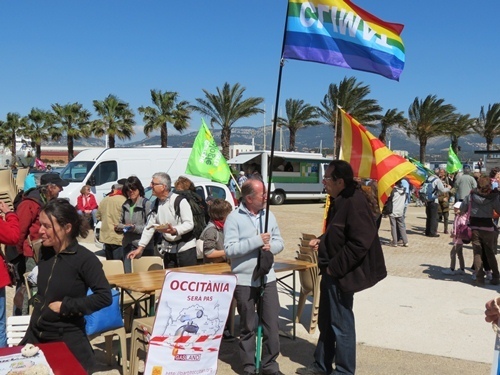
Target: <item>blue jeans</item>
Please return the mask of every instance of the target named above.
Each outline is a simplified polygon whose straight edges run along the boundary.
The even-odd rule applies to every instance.
[[[0,289],[0,348],[7,347],[6,328],[6,288],[4,287]]]
[[[325,273],[322,276],[320,288],[320,300],[318,322],[320,334],[314,354],[315,362],[328,374],[354,374],[356,366],[356,341],[354,315],[352,310],[353,306],[353,293],[343,293],[338,286],[334,283],[334,279],[329,275]],[[335,371],[333,371],[333,362],[335,362]]]

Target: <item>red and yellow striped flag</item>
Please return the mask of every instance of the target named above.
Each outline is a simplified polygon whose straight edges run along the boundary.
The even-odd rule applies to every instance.
[[[378,181],[378,196],[380,207],[383,207],[392,190],[393,185],[399,180],[407,175],[416,169],[414,165],[402,157],[394,153],[387,148],[384,143],[367,131],[365,127],[341,109],[342,119],[342,146],[340,158],[350,163],[353,169],[355,177],[375,179]]]

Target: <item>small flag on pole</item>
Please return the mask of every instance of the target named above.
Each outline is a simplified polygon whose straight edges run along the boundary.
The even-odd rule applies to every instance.
[[[194,142],[185,173],[195,176],[207,178],[224,184],[228,183],[230,176],[230,170],[226,160],[220,151],[215,141],[203,119],[202,118],[202,123]]]
[[[454,173],[463,168],[463,166],[458,157],[455,153],[450,145],[448,153],[448,158],[447,162],[446,171],[448,173]]]

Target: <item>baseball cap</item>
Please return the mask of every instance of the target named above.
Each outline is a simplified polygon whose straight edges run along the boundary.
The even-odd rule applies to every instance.
[[[118,180],[117,181],[116,183],[120,185],[125,185],[126,181],[127,183],[127,178],[122,178]]]
[[[246,173],[244,171],[240,171],[239,173],[240,175],[244,175]]]
[[[52,184],[56,185],[61,188],[62,188],[69,185],[69,182],[65,180],[61,179],[59,175],[55,173],[48,173],[43,175],[42,175],[40,179],[40,184],[43,185]]]

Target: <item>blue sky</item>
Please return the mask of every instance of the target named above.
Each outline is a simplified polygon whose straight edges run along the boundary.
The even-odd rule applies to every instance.
[[[150,89],[178,92],[181,99],[194,103],[196,98],[204,97],[202,89],[214,92],[226,82],[239,83],[246,88],[246,95],[265,97],[266,123],[270,122],[272,108],[275,101],[279,65],[287,0],[257,0],[246,2],[230,0],[192,1],[145,0],[25,1],[3,0],[0,4],[0,119],[5,120],[7,112],[17,112],[24,116],[34,107],[48,110],[53,103],[80,102],[93,113],[92,99],[102,100],[110,93],[129,103],[136,113],[139,106],[150,105]],[[498,22],[500,7],[498,0],[485,0],[478,6],[464,0],[449,2],[437,1],[357,0],[356,4],[384,20],[405,24],[402,36],[406,49],[406,66],[398,83],[377,75],[307,62],[288,60],[283,69],[280,106],[283,111],[286,98],[299,98],[318,106],[331,83],[337,84],[345,77],[353,77],[371,87],[371,95],[384,109],[397,108],[405,112],[416,97],[423,98],[432,93],[456,107],[459,113],[477,116],[481,107],[500,101]],[[264,125],[264,116],[260,115],[240,121],[237,125],[260,126]],[[194,112],[188,132],[199,129],[200,116]],[[139,126],[134,140],[145,138]],[[142,116],[136,115],[137,124],[142,126]]]

